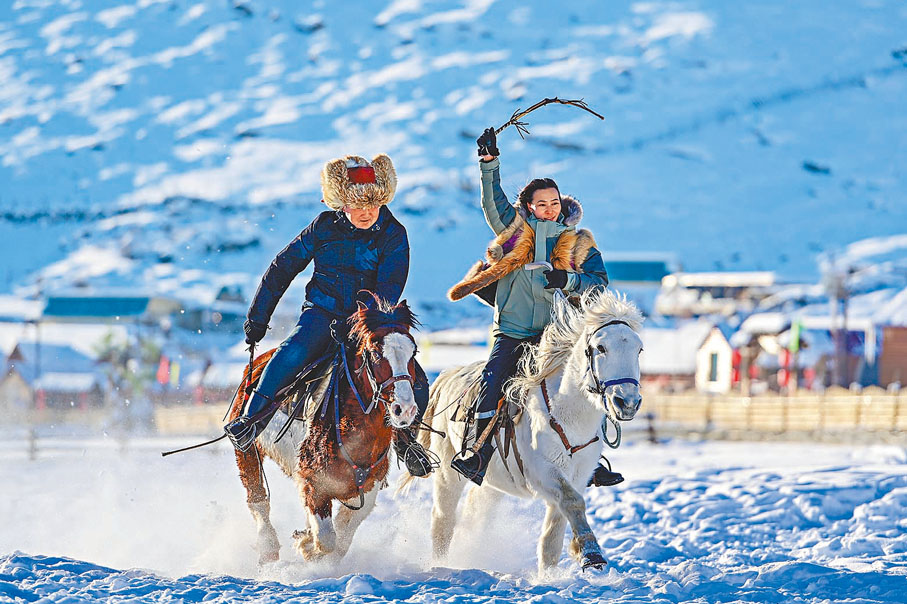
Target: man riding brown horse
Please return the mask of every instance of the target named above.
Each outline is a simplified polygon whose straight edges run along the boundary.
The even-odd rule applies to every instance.
[[[306,296],[296,328],[276,349],[255,388],[242,415],[225,426],[224,431],[238,450],[246,451],[273,416],[275,395],[295,380],[298,372],[321,356],[333,345],[332,338],[347,338],[347,318],[357,310],[357,302],[372,303],[373,297],[360,298],[359,291],[369,290],[391,305],[398,303],[407,278],[409,265],[409,245],[406,230],[386,206],[392,201],[396,187],[396,173],[389,157],[381,153],[370,162],[356,155],[328,162],[321,173],[323,200],[331,209],[322,213],[277,255],[265,273],[249,310],[244,329],[247,344],[254,345],[264,337],[276,305],[294,278],[313,261],[315,270],[306,287]],[[432,466],[424,450],[416,441],[410,429],[395,430],[394,449],[413,476],[423,476],[431,472]],[[420,417],[428,402],[428,382],[423,370],[416,364],[417,379],[413,387]]]

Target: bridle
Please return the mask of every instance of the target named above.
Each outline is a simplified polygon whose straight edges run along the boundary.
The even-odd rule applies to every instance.
[[[350,387],[364,413],[368,414],[381,402],[387,405],[390,401],[384,394],[389,387],[400,381],[407,381],[413,386],[414,378],[408,374],[395,374],[378,385],[369,360],[369,351],[363,347],[362,354],[363,363],[359,370],[360,374],[365,372],[373,393],[370,403],[366,405],[361,396],[350,371],[346,353],[345,342],[341,340],[339,350],[343,360],[344,371]],[[339,388],[334,391],[334,428],[340,453],[345,460],[353,469],[354,482],[359,496],[359,507],[353,507],[340,499],[340,503],[351,510],[360,510],[364,505],[364,485],[372,470],[388,456],[390,447],[373,463],[367,466],[359,466],[347,452],[343,442],[340,429]],[[411,334],[405,333],[413,343],[415,348],[416,344]]]
[[[615,449],[619,446],[621,439],[621,427],[617,420],[612,416],[611,409],[606,400],[606,388],[622,384],[632,384],[640,387],[638,379],[630,377],[619,378],[608,380],[600,380],[595,368],[595,359],[597,355],[591,344],[592,336],[603,328],[619,324],[633,328],[628,322],[621,320],[613,320],[602,325],[589,334],[585,351],[588,364],[587,372],[591,373],[594,386],[587,388],[590,393],[598,394],[601,398],[602,404],[605,409],[605,419],[602,424],[603,441],[611,448]],[[616,434],[614,440],[609,440],[607,436],[607,422],[614,427]]]
[[[367,414],[380,402],[386,404],[390,402],[386,394],[389,388],[398,382],[405,381],[414,387],[414,378],[408,373],[394,374],[379,384],[374,375],[368,351],[363,351],[367,354],[362,354],[363,362],[360,372],[365,374],[372,391],[372,398],[367,408],[363,407],[363,411]],[[414,351],[417,351],[417,346],[415,341],[411,334],[406,333],[400,335],[406,335],[412,342],[414,346]],[[358,391],[356,392],[357,399],[359,397]],[[354,386],[354,391],[358,390]],[[359,404],[363,404],[361,400]]]

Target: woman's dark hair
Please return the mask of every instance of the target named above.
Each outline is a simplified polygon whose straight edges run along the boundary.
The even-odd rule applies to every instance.
[[[528,213],[530,212],[529,206],[536,191],[546,189],[553,188],[557,190],[560,198],[559,189],[555,181],[550,178],[538,178],[530,181],[520,192],[518,196],[518,204]]]

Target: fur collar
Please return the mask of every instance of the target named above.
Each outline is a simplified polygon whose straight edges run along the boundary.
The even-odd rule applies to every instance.
[[[530,222],[525,208],[518,208],[518,213],[510,225],[494,238],[486,250],[486,260],[477,262],[467,273],[448,293],[449,299],[455,301],[490,285],[511,272],[532,261],[535,251],[535,233]],[[591,233],[583,229],[569,228],[560,234],[550,257],[551,264],[556,268],[578,272],[582,272],[581,266],[596,243]],[[562,215],[559,221],[566,226],[573,227],[581,220],[583,214],[581,204],[575,199],[568,196],[562,196]]]

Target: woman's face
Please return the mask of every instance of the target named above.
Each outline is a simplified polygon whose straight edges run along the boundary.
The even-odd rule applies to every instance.
[[[369,229],[376,223],[380,212],[380,207],[361,209],[357,209],[346,206],[342,209],[350,222],[356,227],[360,229]]]
[[[556,188],[538,189],[533,194],[529,207],[535,217],[541,220],[556,220],[561,210],[561,203],[559,193]]]

